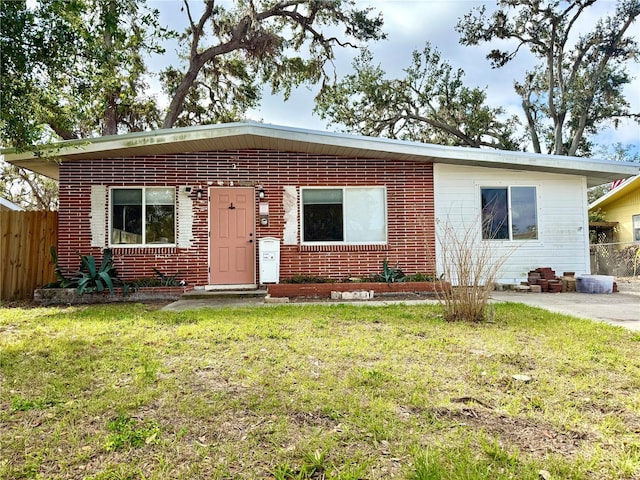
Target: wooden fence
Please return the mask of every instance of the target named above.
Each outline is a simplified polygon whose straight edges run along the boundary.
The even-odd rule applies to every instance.
[[[50,254],[50,246],[57,246],[57,224],[58,216],[57,212],[45,211],[0,211],[0,300],[32,299],[34,289],[55,281],[54,267]]]

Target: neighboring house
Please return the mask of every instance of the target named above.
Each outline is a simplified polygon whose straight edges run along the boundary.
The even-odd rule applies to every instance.
[[[640,174],[629,179],[589,205],[589,212],[601,212],[605,214],[606,222],[617,223],[613,231],[613,242],[618,243],[640,242]]]
[[[24,209],[23,208],[8,200],[2,197],[0,197],[0,211],[21,211]]]
[[[104,248],[112,248],[120,276],[127,279],[153,276],[153,267],[168,275],[178,273],[192,286],[252,286],[265,282],[260,275],[260,266],[279,261],[280,279],[302,274],[340,278],[378,273],[385,259],[409,273],[439,273],[442,252],[436,240],[436,225],[451,225],[462,232],[484,215],[484,233],[479,226],[473,235],[487,237],[497,251],[514,251],[500,273],[504,282],[525,279],[529,270],[546,265],[561,271],[589,272],[587,188],[638,173],[638,165],[554,156],[434,145],[250,123],[192,127],[63,142],[42,153],[4,153],[9,162],[60,180],[58,256],[63,269],[77,268],[77,253],[100,255]],[[270,251],[259,252],[259,245],[271,237]],[[499,220],[490,228],[488,220]]]

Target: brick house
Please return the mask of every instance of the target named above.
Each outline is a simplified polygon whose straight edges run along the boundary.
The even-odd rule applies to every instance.
[[[476,232],[499,249],[517,246],[500,273],[505,281],[522,279],[531,268],[548,265],[560,270],[589,273],[588,233],[586,187],[639,173],[637,165],[593,160],[443,146],[307,130],[254,123],[239,123],[182,128],[63,142],[42,153],[5,151],[5,160],[60,181],[58,252],[62,269],[77,269],[77,252],[100,257],[104,248],[111,248],[121,277],[129,280],[153,276],[153,267],[167,275],[176,274],[193,286],[251,286],[301,274],[340,278],[378,273],[384,259],[410,273],[437,273],[441,255],[436,237],[436,224],[445,220],[459,229],[481,217],[484,226]],[[261,279],[260,267],[273,261],[276,254],[278,279],[268,273]],[[260,245],[277,245],[276,251],[260,252]],[[492,228],[486,220],[490,209],[492,221],[499,220]]]

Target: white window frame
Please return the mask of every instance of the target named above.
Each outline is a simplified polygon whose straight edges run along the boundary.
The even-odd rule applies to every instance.
[[[481,220],[480,225],[481,230],[480,233],[482,241],[493,242],[527,242],[525,243],[541,242],[540,215],[540,200],[539,196],[540,186],[528,184],[510,184],[504,185],[488,184],[478,185],[479,211]],[[507,208],[508,232],[508,238],[484,238],[484,232],[483,223],[484,221],[482,209],[482,189],[506,189],[508,202]],[[536,206],[536,238],[513,238],[513,221],[512,197],[511,188],[533,188],[535,192]]]
[[[152,185],[150,186],[113,186],[109,188],[108,209],[108,236],[110,248],[158,248],[175,247],[177,244],[177,220],[178,213],[176,187],[169,185]],[[143,224],[142,229],[142,243],[113,243],[113,190],[141,190],[142,196],[142,220]],[[144,224],[146,217],[146,189],[160,189],[173,190],[174,202],[173,201],[174,213],[174,242],[166,243],[145,243],[146,239],[146,225]]]
[[[386,186],[372,185],[365,185],[361,186],[324,186],[302,187],[300,189],[300,240],[301,245],[387,245],[388,241],[388,207],[387,190]],[[384,219],[384,240],[378,241],[368,241],[350,242],[346,240],[340,241],[305,241],[304,236],[304,209],[303,190],[342,190],[343,222],[343,231],[346,237],[347,227],[347,214],[345,206],[347,202],[346,191],[363,190],[373,190],[371,189],[381,190],[383,193],[383,210],[382,214]]]
[[[636,242],[640,241],[640,214],[634,214],[636,215],[632,215],[632,239],[635,243]]]

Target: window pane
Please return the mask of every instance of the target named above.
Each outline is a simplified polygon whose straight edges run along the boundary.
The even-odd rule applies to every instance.
[[[633,225],[633,229],[634,241],[640,241],[640,215],[633,215],[632,219]]]
[[[536,187],[511,187],[511,215],[512,235],[514,240],[533,239],[537,239],[537,219],[536,196]]]
[[[174,188],[147,188],[145,191],[145,203],[148,205],[173,205],[175,201],[175,192]]]
[[[507,188],[481,188],[481,195],[482,217],[482,239],[509,239],[508,222],[508,211]]]
[[[113,189],[112,192],[112,199],[114,205],[142,205],[142,189]]]
[[[323,205],[304,205],[304,241],[344,241],[343,228],[343,216],[342,205],[331,204]]]
[[[302,191],[303,209],[303,223],[304,227],[303,236],[304,241],[344,241],[343,225],[342,189],[306,189]]]
[[[345,205],[346,227],[345,238],[347,242],[382,242],[386,241],[386,223],[385,190],[382,188],[348,188],[345,192],[346,197]]]
[[[111,244],[134,244],[139,245],[151,243],[175,243],[175,189],[163,187],[162,188],[130,189],[112,189],[111,221]]]
[[[111,240],[114,244],[142,244],[142,191],[139,189],[114,189],[112,192],[112,202],[111,221],[112,225]]]
[[[303,205],[320,204],[342,204],[343,198],[343,189],[306,189],[302,191]]]
[[[145,236],[146,243],[175,243],[175,188],[147,188],[145,191],[146,217],[146,229]]]
[[[174,204],[170,205],[146,205],[146,243],[175,243],[175,221]]]

